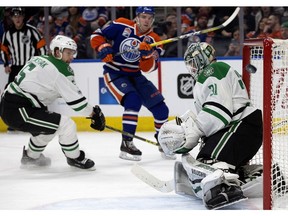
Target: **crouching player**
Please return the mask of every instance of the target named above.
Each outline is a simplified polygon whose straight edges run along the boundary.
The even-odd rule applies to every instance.
[[[52,53],[49,56],[45,55],[32,57],[21,70],[13,82],[8,85],[3,94],[0,106],[0,114],[5,124],[14,129],[25,132],[29,132],[31,135],[27,147],[23,146],[23,152],[21,160],[22,167],[39,166],[50,166],[52,160],[48,157],[45,157],[42,153],[55,136],[58,136],[59,143],[69,165],[77,168],[84,169],[95,170],[94,161],[86,157],[84,151],[80,150],[80,146],[78,141],[76,124],[71,118],[65,115],[49,111],[47,106],[58,98],[62,98],[73,110],[91,118],[91,122],[90,126],[94,129],[102,131],[105,127],[106,121],[103,113],[98,105],[93,106],[89,104],[86,98],[75,83],[74,73],[72,69],[69,65],[77,54],[77,46],[75,41],[68,37],[61,35],[56,35],[50,43],[50,49]]]
[[[247,176],[244,176],[243,167],[246,167],[249,162],[257,152],[262,144],[262,113],[252,105],[240,74],[230,66],[223,62],[217,62],[215,58],[215,51],[213,47],[206,43],[194,43],[189,46],[184,55],[185,64],[193,79],[193,95],[195,100],[193,108],[181,116],[164,124],[161,128],[159,134],[159,142],[164,151],[167,155],[182,154],[182,162],[175,162],[175,182],[180,181],[185,185],[183,193],[195,195],[203,200],[204,205],[209,209],[219,208],[246,199],[240,186]],[[199,142],[202,142],[195,160],[189,153]],[[259,172],[259,166],[255,166],[256,170],[251,170],[250,174],[256,171]]]

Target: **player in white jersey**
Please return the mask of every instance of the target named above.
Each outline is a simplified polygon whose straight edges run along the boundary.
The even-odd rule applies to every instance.
[[[183,179],[183,175],[189,178],[189,185],[195,195],[203,199],[205,206],[210,209],[220,207],[243,199],[244,197],[240,187],[241,181],[245,181],[243,169],[257,152],[262,144],[262,113],[252,105],[240,74],[228,64],[216,61],[214,48],[207,43],[194,43],[189,46],[184,55],[185,64],[193,79],[193,93],[194,99],[193,108],[181,116],[164,124],[161,128],[159,134],[159,141],[163,149],[166,154],[182,154],[182,163],[175,162],[175,176],[176,182]],[[196,158],[197,162],[192,162],[189,152],[198,145],[199,140],[201,144]]]
[[[63,98],[68,105],[75,111],[87,116],[91,116],[91,127],[97,130],[104,130],[105,126],[105,118],[99,106],[93,106],[89,105],[87,100],[75,83],[73,70],[69,65],[77,54],[77,46],[74,40],[65,36],[59,35],[50,42],[51,55],[36,56],[30,59],[21,70],[13,82],[8,85],[2,96],[0,110],[3,121],[12,128],[17,130],[31,133],[32,135],[26,148],[23,148],[23,155],[21,161],[22,165],[28,165],[47,166],[51,164],[50,158],[45,157],[42,153],[50,141],[58,134],[60,145],[69,165],[84,169],[94,169],[94,162],[90,159],[85,158],[85,152],[79,149],[77,134],[76,124],[70,117],[56,113],[47,111],[47,105],[51,104],[56,98]]]

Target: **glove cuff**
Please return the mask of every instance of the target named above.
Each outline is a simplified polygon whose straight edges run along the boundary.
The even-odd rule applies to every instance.
[[[98,52],[100,52],[103,48],[108,47],[112,47],[111,44],[108,43],[105,43],[101,44],[98,48]]]

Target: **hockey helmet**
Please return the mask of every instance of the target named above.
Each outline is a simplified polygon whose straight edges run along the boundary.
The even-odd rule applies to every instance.
[[[184,61],[187,69],[191,75],[194,80],[197,80],[199,73],[208,65],[213,61],[215,60],[215,49],[209,44],[205,42],[201,42],[196,43],[192,43],[187,49],[184,55]]]
[[[14,7],[12,8],[10,14],[11,12],[11,16],[24,16],[25,14],[24,8],[18,7]]]
[[[55,55],[55,48],[59,48],[60,52],[62,53],[65,48],[67,48],[75,51],[75,52],[73,56],[75,59],[77,55],[77,46],[76,42],[72,39],[66,36],[60,35],[56,35],[52,40],[50,44],[50,49],[52,52],[52,54],[55,58],[54,53]]]
[[[136,16],[137,16],[141,13],[143,13],[150,14],[154,16],[155,14],[154,7],[138,7],[136,10]]]

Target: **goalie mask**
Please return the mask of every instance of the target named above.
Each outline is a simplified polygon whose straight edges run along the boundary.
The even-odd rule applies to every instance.
[[[200,42],[202,43],[192,43],[187,49],[184,55],[184,59],[186,67],[189,72],[194,80],[196,81],[201,71],[213,61],[215,60],[215,49],[209,44],[205,42]]]
[[[55,54],[55,48],[58,48],[61,54],[60,58],[57,59],[62,59],[62,52],[63,52],[65,48],[70,49],[74,51],[74,53],[73,57],[76,58],[77,54],[77,46],[76,42],[72,39],[66,36],[60,35],[56,35],[58,36],[54,37],[50,44],[50,49],[52,53],[53,56],[56,57]]]

